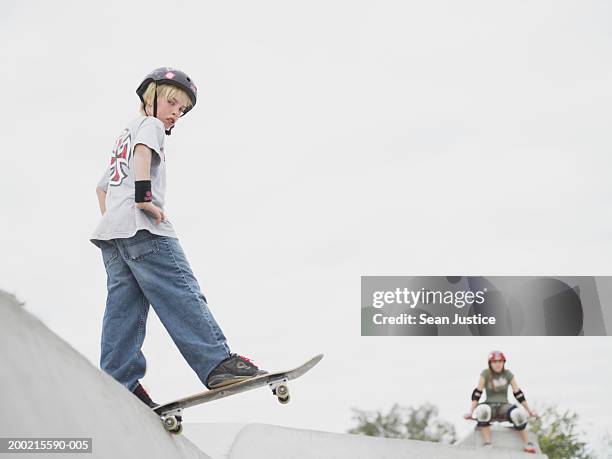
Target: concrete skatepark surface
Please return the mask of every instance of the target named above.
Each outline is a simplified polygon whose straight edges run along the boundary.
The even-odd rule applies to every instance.
[[[216,459],[244,459],[248,458],[291,459],[312,459],[316,458],[355,459],[375,458],[380,459],[403,458],[437,458],[441,459],[454,458],[486,458],[491,457],[503,459],[534,458],[543,459],[545,455],[523,453],[519,443],[519,449],[514,451],[506,449],[485,450],[467,446],[460,447],[431,442],[410,440],[394,439],[296,429],[272,425],[256,424],[195,424],[185,424],[184,433],[198,446]]]
[[[496,449],[512,450],[517,451],[522,449],[522,442],[517,432],[512,428],[503,424],[492,424],[491,429],[491,439]],[[471,433],[456,443],[457,446],[472,448],[482,447],[484,441],[480,432],[479,433],[475,428]],[[538,453],[541,453],[535,434],[529,432],[529,439],[534,445]]]
[[[63,457],[122,458],[209,458],[185,437],[166,433],[158,417],[144,404],[111,377],[97,368],[20,305],[13,296],[0,290],[0,391],[4,415],[0,417],[0,437],[15,437],[92,438],[92,453],[79,455],[54,453],[14,454],[19,458]],[[0,457],[10,457],[1,453]]]
[[[96,367],[25,309],[12,295],[0,290],[0,391],[4,412],[0,419],[0,437],[92,438],[92,453],[80,457],[105,458],[233,458],[237,459],[280,458],[424,458],[506,458],[547,457],[542,455],[528,455],[507,449],[483,450],[477,447],[478,438],[466,438],[460,447],[436,443],[314,431],[262,424],[192,424],[185,422],[183,435],[174,435],[165,431],[158,416],[115,380]],[[14,455],[19,458],[36,457],[79,457],[72,454],[37,453]]]

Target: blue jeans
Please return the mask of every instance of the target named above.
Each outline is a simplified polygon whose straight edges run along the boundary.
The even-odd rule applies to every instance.
[[[146,371],[146,360],[141,349],[145,337],[147,314],[151,305],[186,361],[204,384],[210,372],[223,360],[229,356],[230,351],[223,333],[209,310],[206,299],[202,292],[177,239],[153,234],[145,230],[140,230],[130,238],[99,241],[107,276],[107,298],[102,329],[100,367],[132,392]]]

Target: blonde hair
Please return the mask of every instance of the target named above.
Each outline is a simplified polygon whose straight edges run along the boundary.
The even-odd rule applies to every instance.
[[[186,92],[177,86],[166,84],[157,85],[157,93],[158,97],[164,97],[168,100],[174,98],[187,109],[192,107],[192,103],[191,100]],[[151,81],[148,86],[143,95],[143,98],[145,102],[140,104],[140,112],[142,115],[146,115],[145,108],[146,105],[153,105],[153,101],[156,83]]]

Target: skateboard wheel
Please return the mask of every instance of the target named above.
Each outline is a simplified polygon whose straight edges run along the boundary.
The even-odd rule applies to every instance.
[[[281,404],[285,404],[289,403],[290,399],[290,396],[288,395],[284,397],[278,397],[278,399]]]
[[[284,398],[288,396],[289,392],[288,386],[284,384],[280,384],[276,389],[276,395],[280,398]]]
[[[164,427],[167,431],[174,432],[178,429],[182,427],[180,422],[177,418],[176,416],[168,416],[163,420]]]

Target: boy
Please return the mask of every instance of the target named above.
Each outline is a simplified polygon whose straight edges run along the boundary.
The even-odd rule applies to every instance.
[[[101,249],[107,276],[107,299],[102,328],[100,367],[152,408],[157,407],[139,382],[146,372],[146,361],[141,349],[144,340],[149,304],[153,307],[183,356],[207,388],[216,388],[266,373],[246,358],[230,352],[226,339],[211,313],[172,226],[164,214],[165,178],[165,135],[169,135],[180,117],[189,112],[196,104],[197,88],[191,79],[181,70],[166,67],[156,69],[145,77],[136,91],[141,101],[141,115],[130,122],[117,139],[108,168],[96,187],[102,217],[90,240]]]

